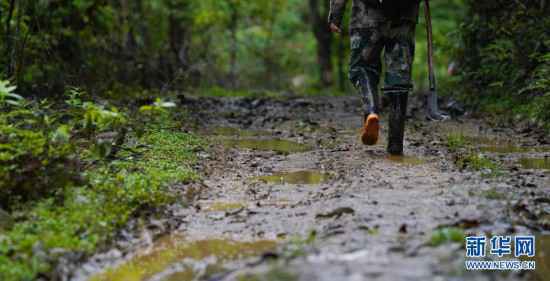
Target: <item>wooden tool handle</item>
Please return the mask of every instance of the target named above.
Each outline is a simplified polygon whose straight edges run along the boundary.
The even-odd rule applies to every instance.
[[[436,91],[436,80],[434,66],[434,61],[433,38],[433,33],[432,26],[431,11],[430,7],[429,0],[425,0],[425,9],[426,29],[427,33],[428,55],[428,62],[430,91]]]

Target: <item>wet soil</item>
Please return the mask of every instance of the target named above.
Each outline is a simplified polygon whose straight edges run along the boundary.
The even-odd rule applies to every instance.
[[[316,97],[278,100],[241,98],[229,99],[185,98],[184,105],[192,114],[194,122],[188,122],[187,129],[203,135],[213,144],[201,156],[204,179],[201,188],[182,193],[182,203],[171,206],[168,220],[175,226],[168,236],[150,237],[121,252],[115,249],[95,256],[69,276],[73,280],[328,280],[548,280],[550,264],[550,173],[548,169],[549,150],[544,138],[506,128],[492,128],[482,121],[466,119],[439,123],[429,123],[417,118],[409,120],[406,141],[406,157],[390,157],[386,155],[384,138],[377,146],[365,147],[357,140],[360,125],[359,100],[354,97],[324,98]],[[477,273],[464,270],[465,249],[462,243],[429,244],[434,232],[451,226],[466,234],[506,235],[533,234],[538,236],[537,272]],[[450,152],[446,146],[447,135],[458,131],[469,138],[474,151],[496,162],[502,170],[497,177],[487,177],[483,173],[457,167],[455,161],[461,152]]]

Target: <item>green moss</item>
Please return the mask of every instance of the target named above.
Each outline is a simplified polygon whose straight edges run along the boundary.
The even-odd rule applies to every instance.
[[[196,174],[191,168],[191,164],[196,161],[196,157],[195,153],[202,148],[203,144],[201,140],[192,135],[180,132],[162,130],[149,133],[144,136],[142,140],[145,143],[150,144],[150,148],[143,155],[143,161],[146,163],[145,168],[146,173],[158,176],[162,181],[167,182],[183,181],[197,178]]]
[[[135,144],[135,151],[121,150],[120,154],[114,155],[117,161],[93,161],[82,174],[82,184],[67,184],[57,181],[52,177],[48,178],[56,191],[52,196],[47,196],[37,200],[13,206],[14,213],[18,214],[17,223],[10,229],[0,235],[0,280],[12,281],[27,280],[34,280],[38,274],[49,272],[55,264],[57,257],[53,252],[70,251],[90,254],[110,240],[119,228],[123,227],[130,218],[146,208],[161,207],[175,200],[168,188],[174,183],[192,181],[199,177],[191,167],[196,160],[195,153],[202,148],[202,141],[193,135],[168,129],[147,129],[141,137],[129,137]]]

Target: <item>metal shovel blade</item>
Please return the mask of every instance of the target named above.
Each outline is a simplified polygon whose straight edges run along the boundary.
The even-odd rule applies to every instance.
[[[433,121],[443,121],[451,118],[449,115],[440,111],[438,107],[438,97],[436,89],[436,79],[434,65],[433,35],[432,26],[431,12],[430,7],[429,0],[425,0],[425,7],[426,29],[427,33],[428,53],[428,63],[429,77],[430,91],[427,98],[426,108],[427,110],[427,119]]]
[[[436,91],[435,90],[431,90],[428,95],[427,100],[427,109],[426,116],[428,120],[433,121],[444,121],[450,119],[450,115],[446,113],[439,110],[438,105],[438,96]]]

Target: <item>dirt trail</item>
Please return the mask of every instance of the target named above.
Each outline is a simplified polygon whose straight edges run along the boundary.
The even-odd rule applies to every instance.
[[[550,272],[550,258],[539,261],[538,275],[514,273],[504,275],[471,273],[464,270],[464,251],[462,243],[448,243],[435,247],[428,245],[435,230],[445,227],[460,227],[467,233],[520,234],[536,233],[541,235],[548,231],[550,207],[550,179],[547,169],[530,170],[520,166],[529,158],[537,158],[542,167],[550,154],[537,138],[530,136],[516,144],[482,141],[488,139],[501,140],[516,132],[506,129],[496,130],[486,129],[476,120],[430,124],[415,118],[409,121],[406,144],[406,157],[386,157],[384,140],[375,147],[361,146],[357,138],[360,123],[359,100],[354,97],[274,100],[268,99],[185,99],[184,103],[196,121],[190,128],[206,136],[214,143],[209,151],[201,154],[204,164],[204,185],[189,208],[175,208],[171,214],[180,227],[167,240],[137,252],[142,261],[121,262],[122,266],[91,280],[392,280],[538,280]],[[460,131],[469,136],[486,149],[484,153],[500,162],[504,173],[499,177],[483,177],[480,172],[460,171],[453,162],[455,155],[445,149],[446,134]],[[550,254],[550,242],[547,237],[543,236],[539,251]],[[198,248],[197,254],[165,253],[183,244],[186,253]],[[81,270],[79,280],[93,271],[88,263],[88,270]],[[510,148],[511,153],[500,153],[494,150]],[[135,269],[149,267],[139,275]],[[130,279],[124,272],[135,272]],[[118,257],[110,260],[125,260]]]

